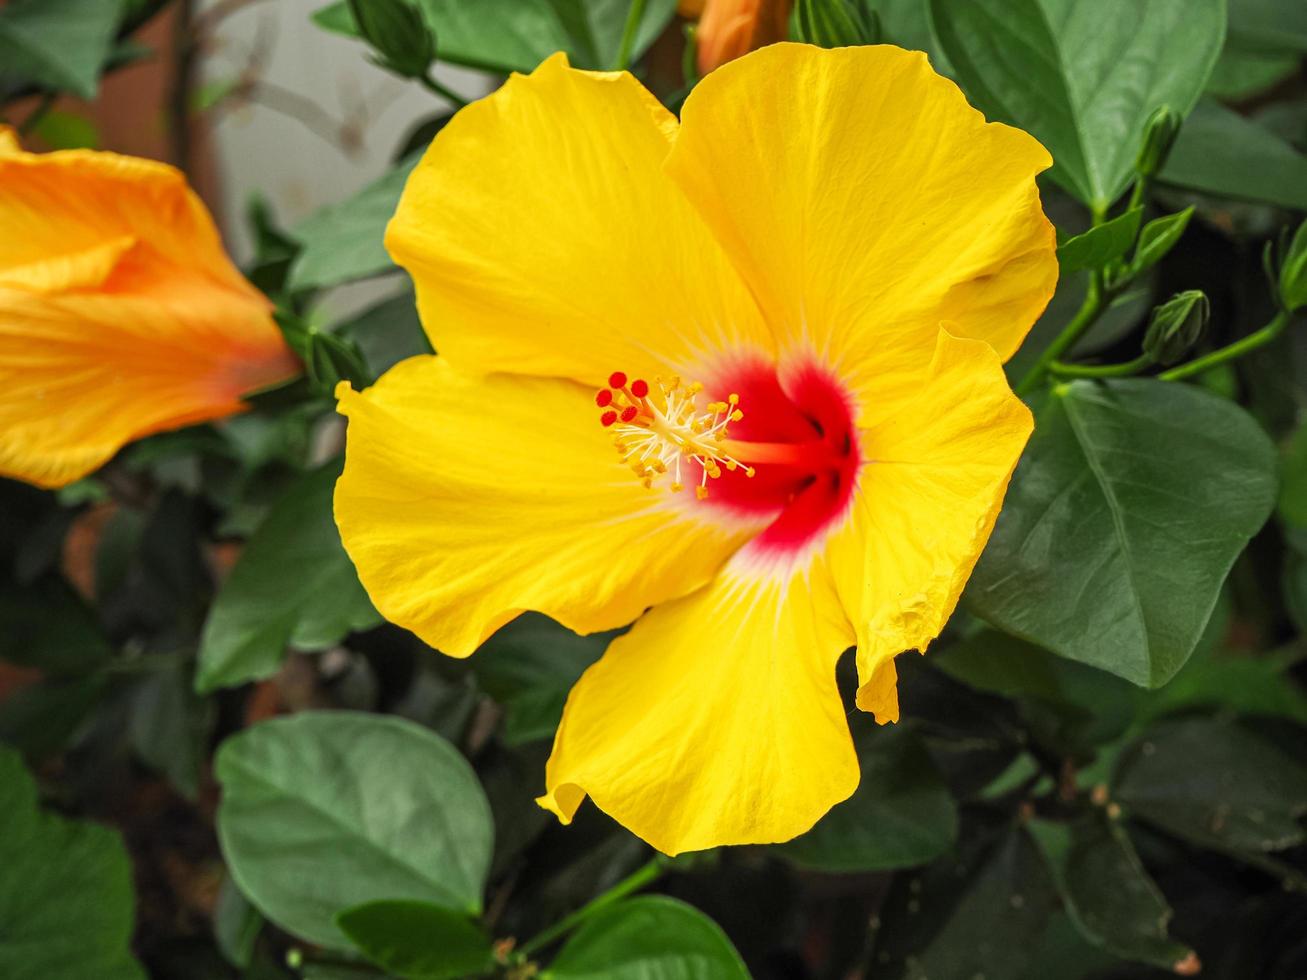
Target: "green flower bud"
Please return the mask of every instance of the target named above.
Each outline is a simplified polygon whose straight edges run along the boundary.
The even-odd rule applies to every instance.
[[[1210,305],[1204,293],[1198,290],[1190,290],[1175,295],[1172,299],[1154,309],[1143,343],[1144,351],[1157,362],[1164,365],[1175,364],[1196,343],[1206,326],[1210,315]]]
[[[1307,306],[1307,220],[1298,229],[1289,246],[1279,270],[1278,281],[1278,290],[1283,308],[1289,312],[1294,312]]]
[[[881,36],[879,17],[866,0],[798,0],[795,9],[795,26],[798,39],[825,48],[874,44],[879,43]]]
[[[1163,105],[1152,112],[1145,126],[1144,137],[1135,162],[1135,169],[1142,177],[1151,178],[1161,171],[1164,166],[1178,134],[1183,118],[1167,105]]]
[[[406,0],[347,0],[361,37],[378,53],[377,64],[403,77],[419,78],[427,73],[435,54],[435,41],[420,12]]]
[[[372,383],[356,345],[330,334],[314,331],[308,335],[308,354],[305,359],[310,380],[323,391],[331,392],[342,379],[348,381],[358,390]]]

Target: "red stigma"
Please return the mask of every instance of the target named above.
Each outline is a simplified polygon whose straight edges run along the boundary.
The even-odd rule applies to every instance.
[[[609,386],[614,389],[620,389],[626,386],[627,381],[627,377],[625,373],[618,371],[610,375],[608,381]]]
[[[620,418],[622,422],[629,422],[633,420],[637,414],[637,408],[633,406],[629,406],[621,412]]]
[[[609,427],[615,423],[618,417],[617,413],[614,411],[606,411],[601,415],[600,420],[601,424],[605,427]]]
[[[638,379],[631,383],[630,391],[633,396],[637,398],[643,398],[649,393],[649,385],[644,379]]]
[[[605,408],[611,404],[613,400],[613,392],[608,389],[602,389],[595,395],[595,401],[598,407]]]

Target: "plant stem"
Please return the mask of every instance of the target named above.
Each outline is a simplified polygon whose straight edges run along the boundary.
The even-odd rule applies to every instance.
[[[518,951],[522,956],[528,956],[550,945],[595,913],[653,882],[665,872],[666,862],[662,857],[656,857],[579,909],[541,932],[521,946]]]
[[[1121,377],[1137,374],[1155,362],[1148,354],[1142,354],[1133,360],[1123,363],[1093,366],[1072,364],[1056,361],[1049,364],[1049,372],[1060,377],[1075,378],[1098,378]]]
[[[1067,326],[1041,355],[1036,363],[1018,383],[1015,390],[1018,395],[1027,394],[1049,370],[1051,365],[1076,343],[1084,333],[1105,311],[1112,297],[1127,285],[1128,281],[1113,282],[1111,290],[1106,287],[1103,270],[1094,270],[1091,274],[1088,292],[1080,308]],[[1098,227],[1106,221],[1107,206],[1095,204],[1092,208],[1092,227]]]
[[[1280,335],[1291,320],[1291,315],[1287,312],[1281,311],[1267,324],[1255,332],[1239,340],[1187,363],[1168,370],[1158,375],[1159,380],[1172,381],[1182,379],[1203,373],[1221,364],[1240,357],[1273,341]]]
[[[461,109],[467,105],[468,101],[435,79],[433,75],[429,73],[421,77],[420,81],[428,90],[450,102],[457,108]]]
[[[1017,394],[1026,394],[1036,385],[1049,369],[1083,334],[1101,315],[1106,305],[1101,273],[1096,271],[1092,275],[1085,299],[1076,314],[1068,325],[1041,355],[1036,363],[1021,380],[1015,389]]]
[[[615,69],[621,71],[629,68],[637,34],[643,16],[646,0],[631,0],[619,48]]]

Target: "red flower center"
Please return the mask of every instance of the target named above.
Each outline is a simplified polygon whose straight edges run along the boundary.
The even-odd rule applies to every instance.
[[[623,372],[615,372],[596,397],[601,423],[612,430],[621,456],[648,488],[665,481],[672,492],[693,484],[699,504],[752,518],[775,516],[753,542],[754,551],[791,553],[805,546],[845,512],[854,488],[861,458],[849,397],[832,375],[811,361],[779,377],[773,365],[760,359],[735,362],[710,376],[710,391],[731,393],[723,400],[708,402],[699,383],[683,385],[679,379],[629,380]]]

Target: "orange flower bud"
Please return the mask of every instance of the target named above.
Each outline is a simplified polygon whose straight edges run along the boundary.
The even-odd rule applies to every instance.
[[[705,0],[679,0],[677,10],[678,14],[683,17],[692,19],[697,18],[702,15],[705,4]]]
[[[292,377],[301,369],[271,317],[271,304],[241,276],[225,253],[210,216],[181,173],[165,164],[110,153],[76,150],[37,155],[22,151],[12,131],[0,126],[0,474],[46,487],[62,486],[96,469],[129,441],[157,432],[243,411],[242,395]]]
[[[706,0],[697,34],[699,72],[704,75],[725,63],[763,46],[785,40],[787,36],[791,0]]]

